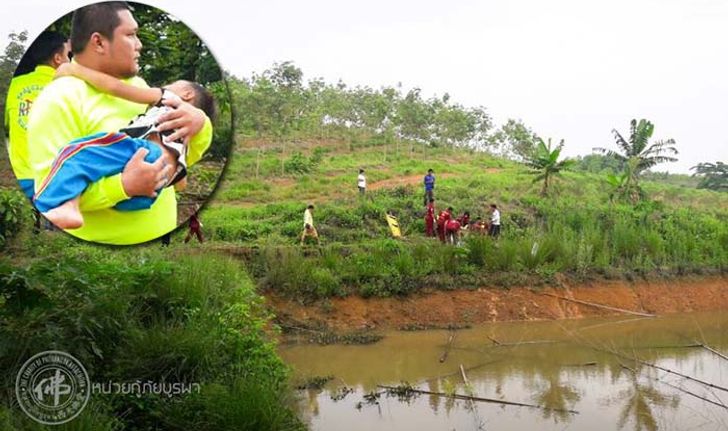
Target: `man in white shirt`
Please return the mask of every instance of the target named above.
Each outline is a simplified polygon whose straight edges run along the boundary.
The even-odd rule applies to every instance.
[[[366,191],[366,178],[364,174],[364,170],[363,169],[359,169],[359,173],[357,182],[360,195],[364,195]]]
[[[491,223],[489,229],[489,235],[495,238],[499,237],[500,231],[500,213],[498,209],[497,210],[497,205],[493,203],[490,205],[491,211]]]
[[[304,213],[304,227],[303,232],[301,236],[301,245],[303,245],[305,238],[309,236],[314,237],[317,241],[318,245],[320,245],[320,241],[316,230],[314,226],[313,219],[313,215],[314,205],[310,204],[307,208]]]

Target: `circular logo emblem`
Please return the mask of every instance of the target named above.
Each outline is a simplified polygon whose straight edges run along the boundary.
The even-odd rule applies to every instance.
[[[70,421],[80,414],[88,402],[91,390],[89,377],[83,365],[75,358],[69,354],[59,351],[46,351],[35,355],[25,362],[18,373],[16,380],[16,396],[22,410],[30,417],[41,424],[50,425],[62,424]]]

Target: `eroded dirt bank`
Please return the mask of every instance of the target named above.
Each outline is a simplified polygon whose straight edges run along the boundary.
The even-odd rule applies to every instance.
[[[562,286],[533,289],[522,287],[506,289],[500,288],[482,288],[475,290],[436,291],[400,298],[362,298],[354,296],[330,299],[316,304],[304,306],[297,302],[270,295],[266,298],[281,322],[328,328],[335,331],[349,331],[367,329],[423,328],[432,327],[461,326],[495,321],[565,319],[622,314],[618,312],[576,303],[554,297],[550,294],[632,311],[659,314],[699,311],[728,310],[728,278],[719,276],[634,282],[618,281],[603,281],[577,285],[562,281]]]

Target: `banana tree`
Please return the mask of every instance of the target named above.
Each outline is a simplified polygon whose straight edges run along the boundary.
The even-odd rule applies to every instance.
[[[622,162],[626,178],[624,189],[632,202],[635,203],[640,199],[641,191],[639,180],[642,173],[660,163],[678,161],[673,155],[678,155],[674,139],[661,140],[651,144],[647,144],[654,131],[654,124],[644,119],[639,120],[633,119],[631,123],[629,140],[627,140],[614,128],[613,132],[619,151],[615,151],[604,148],[594,148],[594,151],[614,157]]]
[[[561,140],[556,147],[552,149],[552,143],[549,137],[547,145],[541,138],[537,138],[537,144],[534,152],[525,159],[526,165],[533,169],[533,173],[537,175],[532,182],[544,181],[541,193],[544,196],[548,194],[549,186],[553,177],[560,174],[561,170],[567,169],[573,165],[575,161],[571,159],[558,160],[565,141]]]

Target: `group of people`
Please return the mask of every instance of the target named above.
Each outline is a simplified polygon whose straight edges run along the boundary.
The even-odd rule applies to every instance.
[[[455,218],[453,208],[449,207],[441,212],[436,216],[434,193],[436,180],[433,169],[429,169],[423,180],[424,185],[425,219],[425,236],[430,237],[438,237],[442,243],[459,244],[464,231],[475,234],[488,235],[496,239],[500,234],[501,223],[499,210],[496,203],[490,204],[490,213],[488,222],[479,216],[472,221],[469,211],[465,211],[459,216]],[[305,208],[303,220],[303,230],[300,236],[300,245],[304,244],[306,238],[314,238],[320,246],[319,235],[314,225],[313,218],[314,205],[310,204]],[[366,191],[366,180],[364,169],[359,169],[359,174],[357,178],[357,185],[360,195],[364,195]]]
[[[462,215],[455,217],[453,208],[449,207],[441,212],[435,217],[436,212],[434,195],[435,183],[435,177],[433,169],[429,169],[423,181],[424,185],[425,217],[425,234],[428,238],[437,236],[442,243],[459,244],[463,232],[468,232],[491,236],[497,238],[500,233],[500,211],[495,203],[490,204],[490,220],[488,222],[479,217],[471,221],[470,214],[468,211],[464,211]]]
[[[9,138],[8,150],[12,167],[22,189],[44,216],[56,225],[83,239],[110,244],[134,244],[160,237],[176,227],[177,205],[174,189],[184,187],[187,167],[199,160],[211,144],[215,103],[210,92],[200,85],[189,81],[176,81],[161,88],[150,88],[137,74],[140,68],[137,62],[142,46],[137,36],[138,26],[127,3],[118,1],[93,4],[74,11],[70,40],[55,32],[44,32],[31,46],[21,62],[8,90],[5,117]]]

